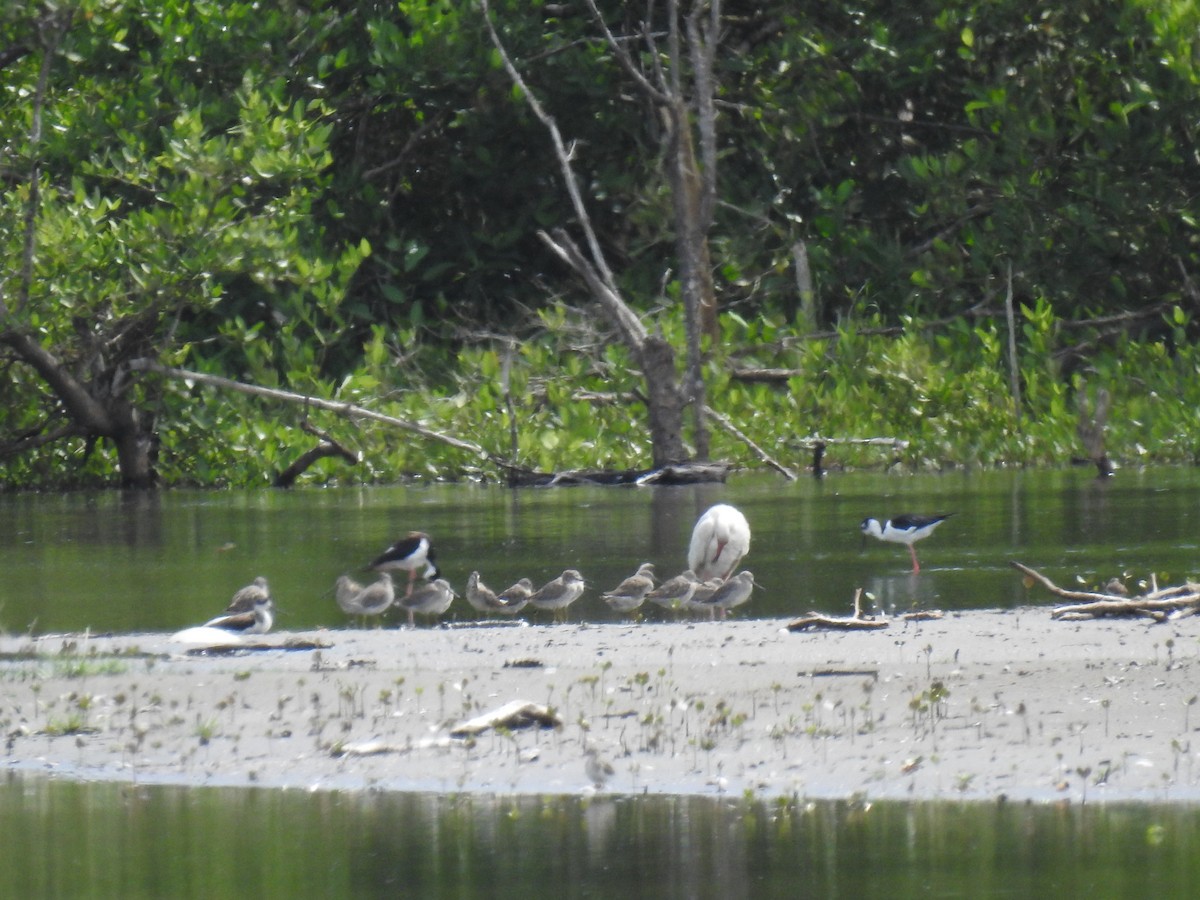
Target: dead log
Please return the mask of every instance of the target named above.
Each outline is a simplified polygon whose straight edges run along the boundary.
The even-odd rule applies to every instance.
[[[1136,596],[1088,591],[1077,591],[1061,588],[1041,573],[1013,560],[1010,565],[1023,573],[1033,581],[1039,583],[1054,595],[1077,602],[1056,607],[1051,612],[1051,618],[1069,621],[1107,617],[1148,618],[1157,623],[1197,614],[1200,610],[1200,584],[1190,583],[1159,589],[1151,579],[1151,590]]]

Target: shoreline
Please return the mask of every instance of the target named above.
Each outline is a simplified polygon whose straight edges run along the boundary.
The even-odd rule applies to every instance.
[[[615,769],[603,792],[813,799],[1191,803],[1200,801],[1200,706],[1192,670],[1200,659],[1200,618],[1153,624],[1140,620],[1052,621],[1047,607],[949,613],[941,620],[902,623],[872,632],[786,632],[787,619],[637,624],[538,625],[269,633],[260,641],[277,649],[210,656],[190,655],[167,634],[0,636],[6,771],[57,778],[160,784],[500,794],[590,794],[596,790],[585,770],[585,744],[594,745]],[[489,729],[465,740],[449,734],[462,721],[517,700],[547,707],[563,722],[561,728]],[[322,645],[319,649],[281,649],[287,641]]]

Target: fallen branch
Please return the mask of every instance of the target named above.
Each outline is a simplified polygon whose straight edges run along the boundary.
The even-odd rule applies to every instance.
[[[149,358],[130,361],[129,368],[136,371],[147,371],[169,377],[234,391],[263,398],[292,403],[300,403],[348,418],[368,419],[398,428],[475,455],[509,471],[527,471],[512,462],[474,443],[430,429],[416,423],[383,414],[346,402],[329,400],[278,389],[243,383],[219,376],[166,366]]]
[[[1200,584],[1186,582],[1181,585],[1159,589],[1153,582],[1150,590],[1141,595],[1129,597],[1117,594],[1088,591],[1077,591],[1061,588],[1048,578],[1035,570],[1013,560],[1010,565],[1057,596],[1079,602],[1055,607],[1051,612],[1051,618],[1072,621],[1109,617],[1131,617],[1150,618],[1157,623],[1197,614],[1200,610]]]
[[[725,415],[705,405],[704,410],[706,415],[720,426],[726,432],[749,447],[761,461],[780,472],[788,481],[796,480],[795,474],[772,457],[748,436],[734,425],[732,421]]]
[[[857,588],[854,597],[854,614],[849,617],[835,617],[813,612],[786,625],[787,631],[803,631],[818,628],[837,630],[875,630],[889,627],[889,620],[863,616],[861,612],[861,597],[864,589]]]

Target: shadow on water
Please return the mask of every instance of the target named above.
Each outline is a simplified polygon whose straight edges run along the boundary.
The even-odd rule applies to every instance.
[[[338,574],[370,577],[361,567],[398,536],[415,529],[433,534],[443,574],[460,593],[472,569],[497,589],[526,576],[539,585],[570,567],[582,571],[590,588],[569,612],[575,622],[618,619],[598,597],[647,560],[656,563],[661,578],[683,570],[691,525],[712,502],[734,503],[746,513],[755,534],[746,564],[762,587],[738,614],[745,617],[794,616],[811,610],[847,612],[856,588],[864,588],[884,612],[917,608],[1002,608],[1050,601],[1045,594],[1029,594],[1007,564],[1013,558],[1042,569],[1061,583],[1102,584],[1114,576],[1177,581],[1196,572],[1200,506],[1200,469],[1127,471],[1100,482],[1085,470],[960,473],[936,476],[839,475],[787,484],[775,477],[744,476],[728,484],[680,488],[578,488],[514,490],[466,485],[282,491],[126,493],[0,496],[0,627],[11,632],[175,630],[218,614],[234,591],[260,574],[269,577],[281,612],[277,629],[300,630],[345,624],[331,597]],[[904,512],[955,514],[919,546],[921,573],[913,575],[905,547],[863,538],[857,526],[866,515],[884,518]],[[472,619],[475,612],[459,600],[449,618]],[[641,613],[648,621],[671,614],[645,606]]]
[[[1200,810],[1193,807],[1082,807],[993,804],[811,803],[673,797],[500,797],[246,790],[67,783],[11,777],[0,788],[0,809],[7,863],[0,871],[0,896],[150,897],[543,897],[872,897],[1195,896],[1200,883]]]

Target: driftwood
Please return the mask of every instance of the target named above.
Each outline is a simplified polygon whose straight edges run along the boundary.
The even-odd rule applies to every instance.
[[[1112,587],[1113,592],[1079,591],[1061,588],[1041,573],[1013,560],[1010,565],[1058,597],[1078,602],[1056,607],[1050,612],[1053,619],[1073,621],[1106,617],[1125,617],[1148,618],[1158,623],[1197,614],[1200,610],[1200,584],[1190,582],[1160,589],[1152,578],[1150,589],[1141,595],[1127,596],[1115,592],[1116,586]]]
[[[470,737],[494,728],[502,728],[510,730],[534,726],[545,728],[562,728],[562,720],[548,707],[527,701],[515,700],[496,709],[462,722],[452,728],[449,733],[451,737],[458,738]]]
[[[854,597],[854,615],[849,617],[837,617],[811,612],[805,616],[790,623],[786,627],[788,631],[803,631],[818,628],[837,630],[873,630],[887,628],[890,623],[885,619],[876,619],[872,617],[864,617],[861,612],[861,604],[862,588],[857,588]]]
[[[725,431],[742,442],[754,452],[761,461],[780,472],[787,480],[792,481],[796,480],[796,476],[785,466],[772,457],[746,434],[736,427],[732,421],[725,415],[705,406],[704,411],[707,416],[715,422]]]
[[[864,616],[861,611],[861,598],[864,590],[860,588],[855,591],[854,602],[854,614],[849,617],[838,617],[812,612],[801,618],[793,621],[786,626],[788,631],[804,631],[814,629],[845,630],[876,630],[888,628],[891,622],[885,618],[876,618],[872,616]],[[902,621],[911,622],[938,620],[945,616],[941,610],[910,611],[899,617]]]

